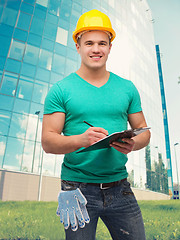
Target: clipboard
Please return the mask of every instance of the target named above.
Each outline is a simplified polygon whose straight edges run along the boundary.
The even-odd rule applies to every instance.
[[[142,127],[144,128],[131,129],[120,132],[116,132],[100,140],[86,148],[83,148],[83,149],[76,152],[76,153],[80,153],[89,151],[102,149],[107,148],[111,148],[110,145],[113,141],[117,141],[122,142],[122,139],[125,138],[131,138],[140,134],[151,128],[149,127]]]

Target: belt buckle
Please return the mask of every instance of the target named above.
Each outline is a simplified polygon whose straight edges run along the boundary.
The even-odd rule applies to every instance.
[[[111,187],[103,187],[103,183],[100,183],[100,189],[103,190],[110,188]]]

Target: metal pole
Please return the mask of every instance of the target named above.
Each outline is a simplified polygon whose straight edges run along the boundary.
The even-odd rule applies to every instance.
[[[41,156],[41,160],[40,171],[39,180],[38,195],[38,201],[42,200],[41,199],[41,195],[42,183],[42,176],[43,162],[43,152],[42,150]]]
[[[35,140],[34,148],[33,153],[33,157],[32,164],[31,173],[33,173],[34,166],[35,154],[36,147],[37,137],[38,129],[39,121],[39,117],[40,111],[38,111],[34,113],[38,116],[36,129]]]
[[[178,194],[178,198],[180,196],[180,192],[179,179],[178,168],[177,161],[176,150],[175,146],[179,145],[179,143],[175,143],[174,146],[175,158],[176,166],[177,180],[177,184]]]

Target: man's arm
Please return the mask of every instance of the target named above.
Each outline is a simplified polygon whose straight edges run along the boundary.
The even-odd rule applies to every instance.
[[[91,127],[86,131],[83,133],[79,135],[67,136],[61,135],[64,126],[65,120],[65,114],[61,112],[56,112],[52,114],[47,114],[43,116],[42,133],[42,146],[45,152],[47,153],[60,154],[64,154],[72,152],[82,147],[87,147],[99,140],[105,137],[108,133],[105,129],[96,127]]]
[[[125,154],[127,154],[131,152],[132,151],[140,150],[141,149],[148,145],[148,144],[150,140],[150,131],[148,130],[130,139],[127,138],[123,139],[124,143],[117,142],[113,142],[111,146],[115,148],[117,150]],[[140,128],[142,127],[146,127],[147,125],[144,116],[143,112],[137,112],[139,113],[129,114],[128,116],[128,120],[132,129]]]

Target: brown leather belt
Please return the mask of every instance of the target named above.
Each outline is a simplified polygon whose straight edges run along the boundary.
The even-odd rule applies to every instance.
[[[115,186],[121,184],[119,183],[123,182],[127,180],[127,178],[117,181],[108,183],[85,183],[90,185],[99,186],[100,188],[101,189],[107,189]]]

